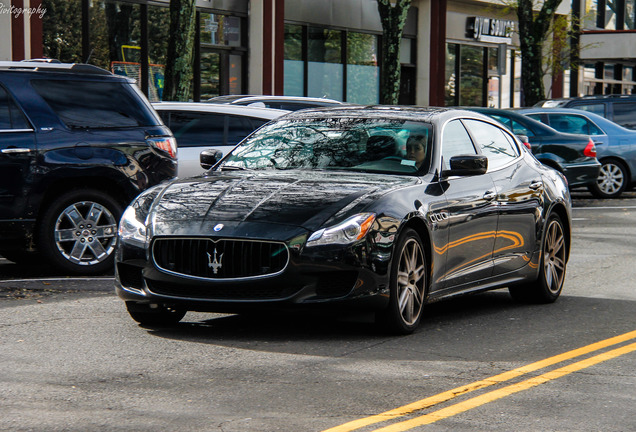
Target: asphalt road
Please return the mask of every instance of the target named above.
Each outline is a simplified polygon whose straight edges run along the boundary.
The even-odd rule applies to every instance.
[[[636,431],[636,233],[636,193],[630,193],[624,200],[599,201],[582,194],[575,194],[573,250],[562,296],[554,305],[538,306],[515,304],[505,289],[428,306],[426,318],[416,334],[394,338],[378,333],[365,317],[262,316],[258,317],[189,313],[177,328],[153,330],[137,326],[128,316],[121,301],[113,295],[111,278],[71,279],[38,265],[23,268],[0,260],[0,376],[0,431],[147,431],[164,430],[238,432],[243,431],[482,431]]]

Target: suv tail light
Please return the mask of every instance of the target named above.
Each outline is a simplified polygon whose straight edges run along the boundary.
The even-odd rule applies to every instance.
[[[171,158],[176,159],[177,157],[177,145],[175,137],[150,137],[145,140],[151,146],[168,154]]]
[[[590,157],[595,157],[597,156],[596,147],[591,138],[583,152],[585,156]]]

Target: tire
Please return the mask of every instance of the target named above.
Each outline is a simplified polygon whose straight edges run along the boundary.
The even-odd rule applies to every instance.
[[[399,238],[392,257],[390,276],[390,291],[389,306],[384,310],[378,313],[377,321],[385,329],[398,334],[410,334],[417,328],[420,322],[427,292],[428,281],[426,256],[422,242],[419,236],[413,229],[407,228]]]
[[[601,166],[597,180],[589,189],[594,196],[600,198],[618,198],[626,188],[628,181],[628,171],[624,164],[615,160],[606,160],[601,162]]]
[[[69,191],[53,201],[43,214],[38,233],[38,248],[53,265],[71,274],[88,275],[102,274],[112,269],[115,249],[117,241],[117,226],[122,214],[123,206],[110,196],[100,191],[89,189],[79,189]]]
[[[548,219],[546,226],[541,252],[539,276],[536,282],[509,287],[509,291],[514,300],[529,303],[551,303],[557,300],[562,290],[566,272],[567,256],[567,249],[562,221],[554,212]]]
[[[174,309],[159,305],[154,308],[147,304],[142,304],[130,301],[126,302],[127,311],[133,319],[141,325],[154,326],[169,326],[174,325],[180,321],[185,315],[187,311],[179,309]]]

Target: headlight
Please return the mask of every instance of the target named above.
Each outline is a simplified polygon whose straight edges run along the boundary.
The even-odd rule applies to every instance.
[[[337,225],[319,230],[313,233],[309,238],[307,242],[307,246],[311,246],[331,244],[349,244],[361,239],[365,236],[371,227],[376,217],[375,213],[362,213],[351,217]]]
[[[139,209],[132,205],[131,205],[124,212],[121,219],[118,232],[120,241],[135,246],[142,248],[145,248],[147,241],[147,231],[145,217],[143,220],[139,217],[138,212]]]
[[[152,204],[163,188],[165,186],[159,185],[147,190],[137,197],[134,202],[127,207],[123,214],[119,224],[118,234],[120,241],[136,247],[145,248],[148,242],[147,224],[147,220]]]

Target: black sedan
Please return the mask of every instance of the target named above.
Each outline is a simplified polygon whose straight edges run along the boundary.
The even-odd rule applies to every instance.
[[[482,113],[499,121],[516,135],[527,137],[533,153],[538,160],[546,165],[556,169],[563,173],[568,181],[570,188],[583,187],[589,187],[596,184],[601,164],[597,159],[596,147],[590,136],[560,132],[538,121],[513,111],[493,108],[471,108],[470,110]]]
[[[545,303],[557,300],[563,285],[570,248],[571,200],[563,175],[541,164],[509,131],[489,117],[463,110],[384,107],[348,107],[299,111],[282,117],[254,132],[219,162],[213,154],[201,158],[215,167],[203,176],[169,182],[141,194],[122,216],[116,260],[117,294],[123,299],[132,318],[145,325],[163,325],[179,321],[187,311],[239,312],[283,308],[335,307],[376,311],[377,320],[393,332],[410,333],[418,326],[426,303],[462,294],[507,287],[515,299]]]

